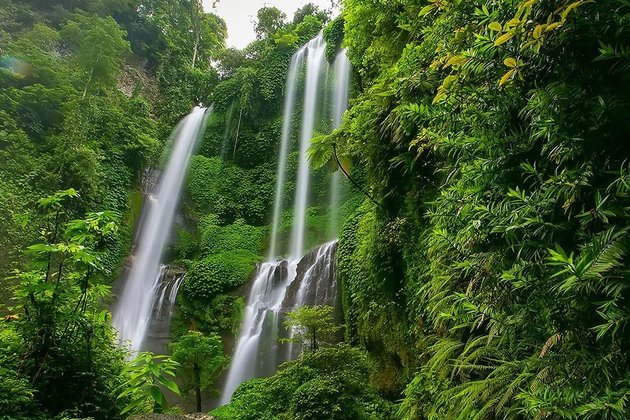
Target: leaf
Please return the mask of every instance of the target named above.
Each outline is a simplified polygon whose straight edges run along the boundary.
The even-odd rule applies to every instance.
[[[347,172],[351,171],[350,170],[350,161],[347,157],[341,156],[339,158],[339,162],[342,168]]]
[[[159,383],[177,395],[181,395],[178,385],[175,382],[168,378],[164,376],[161,376],[157,378]]]
[[[537,25],[534,30],[533,32],[533,36],[535,39],[539,39],[542,33],[543,27],[543,25]]]
[[[518,18],[513,18],[506,23],[507,27],[511,28],[517,26],[521,23],[521,20],[517,19]]]
[[[453,66],[461,64],[468,60],[467,59],[467,58],[461,55],[459,55],[450,58],[447,63],[447,66]]]
[[[506,33],[497,38],[494,43],[495,46],[498,46],[503,44],[515,36],[513,32],[509,32],[507,33]]]
[[[149,393],[154,400],[156,404],[160,406],[161,407],[167,407],[167,403],[164,395],[160,388],[156,385],[151,385],[149,388]]]
[[[420,15],[422,17],[427,15],[432,12],[435,7],[434,5],[428,5],[424,7],[423,7],[419,13],[419,17]]]
[[[556,29],[562,25],[562,22],[555,22],[550,24],[545,28],[545,32],[551,31]]]
[[[576,2],[575,2],[566,7],[561,13],[562,22],[566,20],[569,13],[584,3],[581,0]]]
[[[499,86],[503,86],[504,85],[513,77],[516,72],[516,69],[512,69],[507,72],[507,73],[503,75],[499,82]]]
[[[440,101],[446,97],[446,91],[444,87],[445,86],[440,86],[437,93],[432,102],[432,104],[435,104]]]
[[[504,64],[508,67],[511,68],[513,68],[517,66],[517,60],[511,57],[509,57],[504,60]]]
[[[495,21],[495,22],[490,23],[488,26],[488,28],[494,31],[500,32],[502,30],[502,26],[501,23]]]

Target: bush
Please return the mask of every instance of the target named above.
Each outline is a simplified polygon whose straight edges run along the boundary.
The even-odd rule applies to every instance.
[[[218,294],[227,292],[247,282],[251,276],[252,272],[259,257],[250,251],[244,250],[236,250],[232,251],[211,255],[194,263],[187,274],[183,284],[183,290],[189,298],[206,300],[210,300]]]
[[[381,399],[368,384],[372,367],[367,354],[361,350],[344,345],[340,345],[304,354],[300,359],[284,364],[280,371],[271,377],[251,380],[240,385],[233,395],[230,404],[216,409],[213,413],[219,420],[236,418],[245,420],[249,419],[274,418],[309,419],[315,418],[338,419],[385,419],[392,418],[392,406]]]
[[[256,227],[245,224],[244,220],[240,219],[233,224],[223,227],[213,224],[206,226],[202,234],[201,245],[201,251],[203,255],[239,250],[246,250],[255,253],[259,253],[261,249],[264,236],[264,230]]]

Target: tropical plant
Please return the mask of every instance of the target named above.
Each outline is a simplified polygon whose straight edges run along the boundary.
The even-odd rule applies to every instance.
[[[179,386],[173,381],[176,369],[181,365],[166,355],[155,355],[150,352],[141,352],[131,361],[127,364],[123,372],[124,381],[118,399],[126,404],[120,413],[129,415],[145,413],[161,413],[168,408],[167,400],[161,387],[165,388],[177,395],[180,395]]]
[[[204,335],[200,332],[190,331],[177,341],[170,344],[172,352],[172,359],[179,363],[179,370],[192,372],[192,381],[183,389],[185,392],[191,389],[195,391],[196,403],[197,412],[201,412],[201,391],[212,386],[215,377],[225,366],[229,359],[224,355],[222,342],[220,337],[216,334],[208,335]]]

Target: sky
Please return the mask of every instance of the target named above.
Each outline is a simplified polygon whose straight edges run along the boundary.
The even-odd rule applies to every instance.
[[[313,3],[324,9],[330,8],[331,4],[331,0],[219,0],[216,9],[213,6],[213,0],[203,0],[204,7],[207,12],[211,12],[220,16],[227,22],[228,32],[227,46],[242,49],[255,39],[254,24],[256,13],[260,8],[271,6],[276,7],[284,12],[289,20],[292,19],[296,10],[308,3]]]

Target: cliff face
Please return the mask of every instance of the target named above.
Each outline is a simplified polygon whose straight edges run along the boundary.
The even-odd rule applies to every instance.
[[[283,304],[283,308],[292,308],[305,305],[311,306],[322,305],[327,305],[335,307],[335,314],[341,318],[341,306],[336,263],[336,255],[338,246],[336,242],[323,245],[313,250],[304,256],[298,264],[296,279],[289,285]]]

